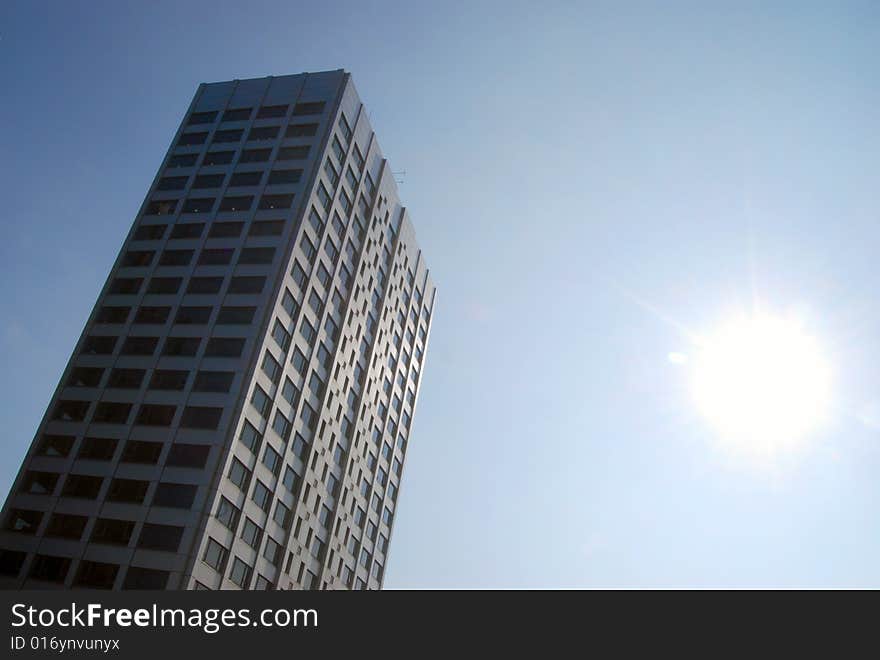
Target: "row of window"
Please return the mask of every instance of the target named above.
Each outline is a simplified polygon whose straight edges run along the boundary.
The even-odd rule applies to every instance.
[[[191,391],[204,392],[229,393],[236,372],[226,371],[198,370]],[[183,391],[189,379],[190,372],[186,370],[154,369],[148,382],[147,389],[167,391]],[[142,387],[146,374],[146,369],[116,367],[110,370],[105,387],[116,389],[129,389],[136,390]],[[73,367],[65,383],[66,387],[82,387],[95,388],[100,387],[104,374],[108,370],[102,367]]]
[[[168,239],[200,239],[207,223],[200,222],[188,222],[171,225],[172,229]],[[278,236],[282,234],[285,224],[285,220],[265,220],[251,222],[247,236]],[[169,224],[141,224],[135,230],[132,240],[138,241],[161,240],[165,237]],[[244,222],[219,222],[211,224],[208,234],[208,238],[220,238],[239,237],[244,226]]]
[[[234,121],[249,121],[253,114],[254,108],[250,107],[226,109],[222,114],[218,111],[193,112],[187,121],[187,125],[213,124],[219,116],[221,122]],[[292,114],[294,116],[309,116],[322,114],[325,108],[325,101],[312,101],[295,103]],[[286,117],[289,111],[290,105],[281,105],[261,106],[256,113],[255,119],[261,119]]]
[[[227,337],[210,337],[207,342],[204,357],[227,357],[236,358],[241,356],[245,342],[245,338]],[[154,355],[159,343],[159,337],[141,336],[128,336],[123,340],[119,355],[146,357]],[[180,337],[172,336],[166,338],[160,355],[167,356],[196,356],[202,341],[202,337]],[[89,335],[84,339],[81,355],[112,355],[120,337],[115,336]]]
[[[257,206],[257,210],[275,210],[290,209],[293,203],[294,193],[287,194],[263,194],[260,198]],[[248,211],[253,207],[254,195],[236,195],[234,196],[224,196],[219,204],[218,211],[223,212],[239,212]],[[183,204],[181,212],[193,214],[204,213],[211,213],[214,209],[216,202],[216,198],[188,198]],[[155,216],[172,215],[176,213],[180,200],[152,200],[148,204],[144,215]]]
[[[206,406],[185,406],[181,415],[179,423],[179,428],[217,430],[221,419],[223,408]],[[177,410],[177,406],[168,404],[140,404],[134,419],[134,425],[167,427],[171,426]],[[99,401],[96,405],[90,421],[94,424],[126,424],[135,405],[130,403]],[[86,420],[92,402],[76,400],[63,399],[58,401],[53,409],[51,419],[66,422],[82,422]]]
[[[267,185],[296,184],[302,179],[303,169],[276,169],[269,172]],[[229,179],[229,187],[240,187],[257,186],[261,184],[264,173],[263,171],[234,172]],[[222,187],[226,176],[225,174],[199,174],[194,177],[191,189],[206,189]],[[175,191],[184,190],[190,178],[189,176],[165,176],[157,182],[156,190],[163,191]]]
[[[258,294],[262,292],[266,281],[266,276],[232,276],[226,293],[233,294]],[[221,276],[206,277],[202,276],[193,276],[188,281],[184,293],[200,295],[220,293],[225,278]],[[159,295],[170,295],[177,294],[183,284],[184,278],[180,277],[165,277],[160,276],[149,279],[145,293]],[[108,293],[112,295],[131,295],[139,293],[144,280],[143,278],[128,278],[122,277],[113,279],[109,288]]]
[[[190,509],[194,502],[198,487],[197,485],[166,482],[158,482],[150,505],[154,506],[181,509]],[[150,484],[149,481],[132,479],[112,478],[106,494],[106,501],[135,504],[143,504]],[[71,473],[66,478],[60,494],[62,496],[93,500],[97,499],[105,481],[105,477]],[[28,470],[25,474],[20,486],[19,492],[38,495],[52,495],[62,474],[51,472]]]
[[[245,129],[219,129],[214,131],[210,144],[223,144],[238,143],[244,138],[250,142],[257,141],[276,140],[281,133],[281,125],[253,127],[245,134]],[[298,123],[288,125],[283,133],[284,138],[293,138],[312,137],[316,135],[318,127],[318,123]],[[176,147],[200,146],[207,142],[210,131],[193,131],[183,133],[178,140]]]
[[[152,523],[144,523],[136,540],[135,547],[170,552],[177,552],[185,529],[180,526]],[[94,523],[88,540],[92,543],[127,546],[132,538],[137,521],[103,518],[97,518]],[[77,541],[81,540],[89,520],[89,516],[60,513],[56,512],[51,515],[41,536]],[[30,535],[36,534],[45,515],[43,511],[15,508],[10,511],[5,522],[5,530]]]
[[[73,583],[73,587],[109,589],[114,586],[120,566],[115,564],[85,560],[81,560]],[[72,558],[40,554],[37,554],[32,561],[28,577],[35,580],[63,584],[66,579],[73,561]],[[122,584],[122,589],[153,590],[166,588],[170,573],[166,571],[133,566],[129,566]],[[0,574],[8,576],[18,576],[26,558],[26,553],[3,549],[0,553]]]
[[[275,247],[246,247],[241,249],[237,263],[239,265],[252,265],[269,264],[273,261],[275,253]],[[197,261],[197,265],[229,265],[237,248],[204,248],[200,251]],[[158,262],[158,266],[188,266],[192,261],[196,250],[190,249],[166,249],[161,252]],[[156,255],[156,250],[128,250],[123,254],[121,267],[149,267],[153,262]]]

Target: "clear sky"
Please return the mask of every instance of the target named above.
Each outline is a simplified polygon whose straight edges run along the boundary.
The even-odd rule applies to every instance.
[[[4,425],[0,489],[5,495],[121,243],[199,82],[342,68],[351,71],[392,169],[407,171],[401,188],[439,291],[386,579],[386,587],[880,586],[880,302],[878,296],[880,105],[880,7],[874,2],[615,2],[269,3],[213,2],[4,2],[0,8],[0,177],[3,202],[0,412]],[[707,329],[756,293],[768,309],[797,312],[827,349],[834,369],[834,414],[798,451],[758,466],[730,457],[692,404],[687,365],[670,363],[668,353],[691,351],[687,332]]]

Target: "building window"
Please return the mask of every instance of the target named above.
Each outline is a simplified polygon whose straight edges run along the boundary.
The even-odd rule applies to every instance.
[[[62,491],[62,496],[80,498],[93,500],[96,499],[103,483],[103,477],[74,474],[69,474],[66,479]]]
[[[135,566],[130,566],[127,572],[122,588],[124,589],[147,590],[165,590],[170,572],[161,570],[144,568]]]
[[[153,200],[146,206],[145,215],[154,215],[158,216],[173,215],[176,211],[179,200]]]
[[[186,293],[190,294],[209,295],[218,293],[221,289],[224,277],[193,277],[189,280]]]
[[[222,117],[222,122],[231,121],[241,121],[248,120],[250,117],[252,112],[252,108],[239,108],[237,109],[229,109],[225,111]]]
[[[234,157],[235,151],[215,151],[206,153],[203,163],[203,166],[222,165],[231,163]]]
[[[209,174],[205,175],[200,175],[195,177],[192,188],[197,189],[205,189],[218,188],[222,186],[225,176],[224,174]]]
[[[204,562],[221,573],[225,562],[228,550],[212,538],[209,537],[203,557]]]
[[[145,496],[149,485],[149,481],[116,478],[111,482],[107,497],[108,501],[126,502],[140,504],[143,500]]]
[[[176,406],[172,405],[146,404],[142,404],[138,412],[135,422],[136,425],[169,427],[172,423],[176,410]]]
[[[260,184],[262,177],[262,171],[255,171],[251,172],[239,172],[232,175],[229,186],[232,187],[238,187],[255,186]]]
[[[173,443],[170,448],[165,464],[167,466],[194,468],[200,469],[204,467],[210,452],[210,445],[205,445],[185,443]]]
[[[269,174],[268,185],[289,184],[294,184],[299,182],[301,178],[303,170],[299,169],[289,169],[285,170],[274,170]]]
[[[232,569],[229,573],[229,579],[243,589],[247,587],[247,584],[251,574],[251,567],[246,564],[240,559],[237,556],[232,563]]]
[[[257,141],[272,140],[277,138],[280,128],[279,126],[266,126],[262,127],[254,127],[250,129],[247,138],[248,141]]]
[[[163,355],[170,356],[194,356],[198,349],[201,340],[197,337],[168,337],[163,347]],[[211,342],[216,340],[212,339],[209,342],[209,347]]]
[[[219,210],[225,212],[246,211],[251,208],[253,201],[253,196],[248,195],[246,196],[227,196],[222,199]]]
[[[50,520],[44,533],[48,537],[62,538],[76,540],[80,539],[88,521],[88,516],[55,513]]]
[[[274,258],[275,248],[271,247],[247,247],[242,249],[241,253],[238,260],[238,264],[270,264]]]
[[[77,457],[79,459],[103,461],[108,461],[112,459],[115,453],[117,444],[117,440],[112,438],[85,437],[82,442]]]
[[[218,112],[214,111],[208,112],[200,112],[192,113],[189,118],[188,125],[205,124],[213,123],[217,116]]]
[[[183,133],[177,143],[177,147],[186,146],[195,146],[204,144],[208,136],[208,132],[197,132]]]
[[[186,406],[181,417],[180,426],[184,428],[214,430],[218,428],[222,415],[223,409],[219,407],[191,406]]]
[[[286,194],[284,195],[263,195],[260,200],[258,208],[262,210],[273,209],[289,209],[292,205],[294,194]]]
[[[176,552],[178,548],[183,535],[184,528],[177,526],[152,523],[144,523],[137,543],[137,547],[170,552]]]
[[[237,486],[242,492],[246,492],[248,487],[251,473],[237,458],[234,458],[227,476],[231,482]]]
[[[253,548],[257,548],[258,547],[262,529],[248,517],[247,516],[241,530],[240,538],[248,545]]]
[[[240,357],[244,346],[245,340],[242,338],[212,338],[209,339],[205,354],[206,357]]]
[[[194,485],[162,482],[157,485],[152,502],[152,506],[162,506],[171,508],[190,509],[194,501],[198,486]]]
[[[206,371],[202,370],[197,373],[193,389],[194,391],[213,392],[229,392],[235,375],[235,373],[230,371]]]
[[[212,144],[227,143],[232,143],[240,141],[244,133],[243,129],[235,129],[231,130],[220,130],[215,132],[212,142]]]
[[[310,123],[308,124],[293,124],[289,126],[286,131],[285,136],[289,138],[302,137],[310,137],[316,135],[318,127],[318,123]]]
[[[303,146],[285,147],[280,148],[277,156],[276,161],[302,160],[308,158],[310,148],[308,144]]]
[[[232,248],[220,248],[210,249],[206,248],[201,251],[198,263],[201,265],[226,265],[230,263],[235,250]]]
[[[183,213],[210,213],[212,210],[215,202],[214,198],[195,198],[189,199],[184,202]]]
[[[123,463],[146,464],[156,464],[161,453],[163,445],[159,442],[133,440],[129,440],[125,446],[120,461]]]

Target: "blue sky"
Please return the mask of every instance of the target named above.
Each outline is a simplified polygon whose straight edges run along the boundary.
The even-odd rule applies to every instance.
[[[880,78],[876,75],[880,12],[876,3],[622,3],[240,3],[214,2],[5,2],[0,10],[0,76],[6,89],[0,107],[0,178],[4,202],[0,326],[3,365],[0,405],[5,431],[0,487],[5,494],[132,219],[198,82],[341,68],[351,71],[392,169],[407,171],[401,189],[440,292],[387,572],[386,587],[552,587],[879,586],[880,431],[865,416],[880,420],[880,306],[877,302]],[[668,352],[690,350],[680,326],[701,331],[751,299],[753,287],[769,310],[796,310],[828,349],[835,370],[835,414],[799,451],[762,466],[745,465],[723,452],[692,404],[686,368],[668,363]]]

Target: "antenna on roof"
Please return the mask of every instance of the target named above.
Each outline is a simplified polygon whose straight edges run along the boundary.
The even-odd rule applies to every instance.
[[[406,173],[405,169],[404,171],[392,172],[394,179],[397,184],[403,184]]]

